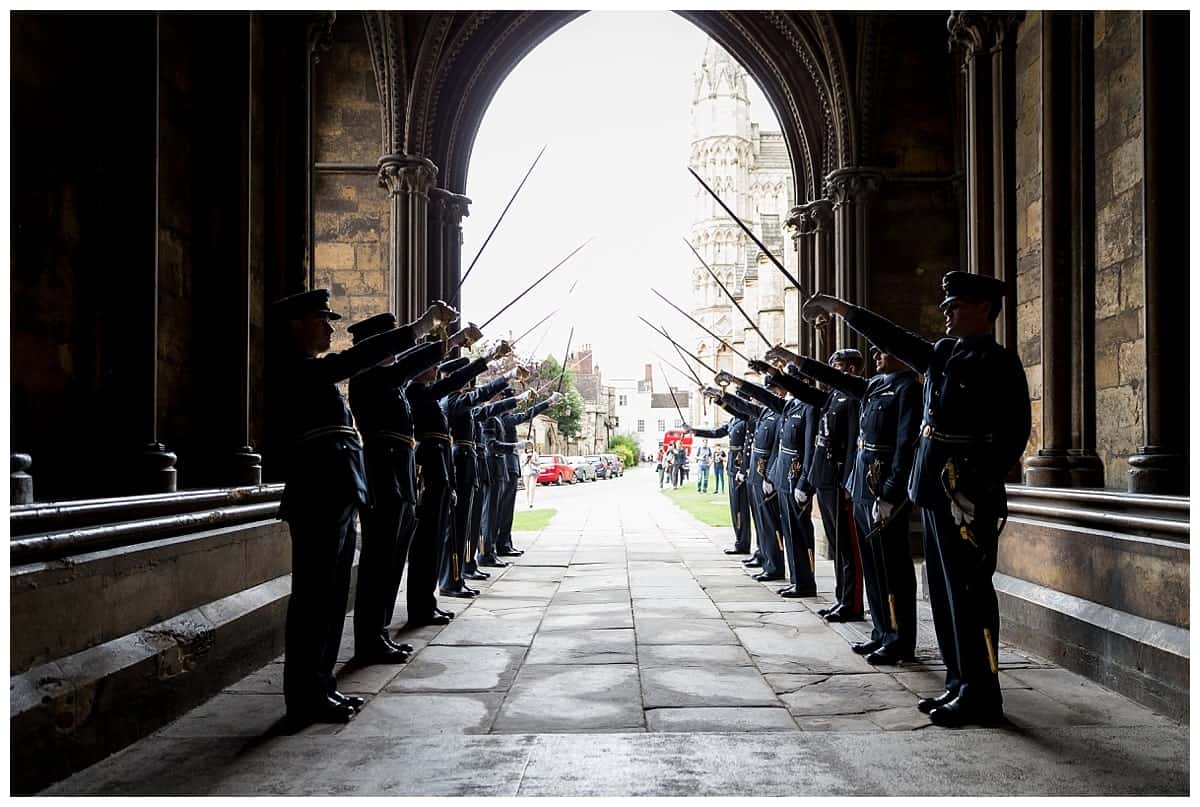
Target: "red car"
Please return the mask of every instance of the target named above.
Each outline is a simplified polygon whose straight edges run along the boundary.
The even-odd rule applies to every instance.
[[[561,455],[540,455],[538,459],[539,469],[537,480],[538,484],[554,484],[558,485],[564,482],[573,482],[575,477],[574,469],[565,462],[565,458]]]

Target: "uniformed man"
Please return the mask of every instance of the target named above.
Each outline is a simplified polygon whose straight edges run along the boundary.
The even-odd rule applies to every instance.
[[[728,421],[715,429],[697,429],[685,424],[685,429],[698,436],[712,439],[729,438],[728,456],[730,482],[728,486],[729,505],[735,540],[734,546],[724,550],[725,554],[748,554],[750,550],[750,527],[749,500],[745,493],[744,483],[737,483],[733,477],[740,468],[738,463],[745,439],[746,429],[746,420],[727,408],[723,401],[725,393],[708,387],[703,393],[731,415]]]
[[[362,663],[406,661],[412,646],[393,643],[387,633],[415,525],[416,488],[415,441],[411,412],[402,388],[411,378],[437,364],[448,346],[439,342],[415,344],[434,326],[436,316],[449,317],[454,313],[447,307],[432,307],[423,318],[407,326],[407,351],[351,378],[349,385],[349,403],[362,438],[370,504],[361,514],[362,536],[354,614],[355,659]],[[396,328],[396,317],[389,311],[351,325],[347,329],[356,344]]]
[[[751,369],[764,373],[771,387],[786,390],[790,398],[780,408],[779,455],[770,469],[773,485],[778,492],[782,529],[786,546],[791,585],[778,591],[783,598],[816,597],[814,532],[811,518],[812,504],[811,499],[795,496],[795,490],[811,461],[819,414],[827,399],[827,395],[780,371],[763,362],[750,362]]]
[[[408,626],[445,625],[454,614],[438,608],[436,593],[442,556],[450,526],[450,510],[454,497],[454,466],[447,418],[440,404],[441,399],[484,371],[488,361],[510,351],[508,344],[501,341],[487,353],[439,379],[435,367],[411,381],[405,392],[412,408],[418,443],[416,458],[421,477],[421,489],[417,512],[417,529],[410,555],[407,592]],[[462,342],[467,346],[481,337],[480,330],[469,324]]]
[[[468,549],[471,539],[471,523],[475,497],[478,491],[477,434],[473,411],[504,389],[508,381],[527,374],[523,367],[517,366],[481,386],[473,388],[473,381],[444,399],[443,408],[449,421],[454,465],[456,498],[448,532],[448,551],[444,552],[440,577],[440,594],[461,598],[474,596],[479,593],[465,584],[464,579],[468,554],[473,558],[474,552]],[[442,364],[441,373],[449,375],[468,365],[471,361],[466,356]]]
[[[847,483],[855,455],[859,417],[858,401],[844,393],[834,390],[829,395],[825,407],[821,412],[814,444],[814,453],[806,475],[799,486],[800,500],[816,496],[827,541],[833,550],[835,578],[835,606],[817,611],[829,622],[859,621],[863,615],[862,565],[847,488]],[[843,349],[832,353],[829,363],[840,370],[859,373],[863,365],[861,352],[855,349]]]
[[[752,505],[758,514],[755,520],[762,570],[754,579],[762,582],[783,580],[785,559],[778,494],[770,477],[769,469],[778,449],[779,412],[772,403],[758,403],[759,414],[754,436],[747,476]],[[735,383],[740,391],[753,399],[761,388],[723,371],[716,376],[718,384]],[[781,400],[777,394],[783,390],[777,387],[769,390],[772,394],[771,400]]]
[[[500,556],[519,556],[524,553],[513,546],[511,533],[520,468],[517,452],[524,444],[518,441],[518,427],[534,418],[562,399],[562,393],[555,391],[546,400],[530,405],[522,413],[504,412],[498,416],[501,427],[501,437],[493,442],[499,456],[503,458],[505,470],[499,495],[495,534],[493,538],[494,554]]]
[[[533,389],[518,394],[510,388],[502,392],[499,400],[480,409],[479,417],[481,422],[480,433],[487,466],[486,484],[483,490],[479,547],[476,557],[477,566],[506,568],[509,564],[495,554],[495,537],[498,531],[497,525],[501,507],[501,500],[508,475],[507,460],[497,444],[502,438],[504,430],[499,416],[532,397]]]
[[[476,468],[477,488],[472,500],[472,507],[469,528],[468,548],[464,566],[463,577],[467,580],[487,580],[491,574],[481,569],[478,562],[482,544],[482,517],[491,483],[487,443],[483,428],[487,417],[483,413],[489,404],[471,408],[471,416],[475,422],[476,440]],[[509,388],[503,387],[498,395],[503,395]]]
[[[1024,369],[1016,353],[997,344],[993,334],[1005,291],[1003,282],[987,276],[955,271],[944,274],[942,307],[947,337],[932,343],[867,310],[827,295],[817,295],[804,305],[805,315],[836,314],[882,349],[925,375],[922,407],[923,421],[908,486],[908,497],[923,510],[929,595],[939,647],[947,669],[945,692],[917,703],[935,725],[947,726],[990,722],[1003,717],[997,662],[999,620],[996,596],[992,581],[1000,532],[1007,515],[1004,480],[1025,449],[1031,426],[1030,402]]]
[[[285,641],[284,693],[289,719],[294,722],[345,722],[351,720],[364,700],[338,693],[333,673],[342,634],[356,544],[355,515],[367,503],[368,489],[360,441],[338,383],[402,352],[413,340],[408,329],[393,329],[364,340],[344,351],[328,353],[333,332],[330,322],[341,317],[329,308],[329,290],[314,289],[277,300],[271,311],[287,345],[271,373],[274,399],[288,402],[279,408],[280,432],[288,447],[285,487],[279,514],[288,524],[292,539],[292,590],[288,608]],[[442,305],[429,321],[448,314],[451,309]]]
[[[747,503],[754,539],[752,556],[741,563],[748,568],[762,568],[762,553],[759,547],[759,514],[748,486],[751,465],[753,461],[753,447],[761,406],[752,402],[744,390],[736,388],[733,395],[723,399],[727,405],[742,416],[746,423],[745,435],[738,461],[739,470],[734,477],[734,484],[742,486],[742,495]]]
[[[912,658],[916,640],[916,580],[908,542],[908,517],[910,506],[906,490],[921,417],[920,383],[912,369],[891,355],[873,348],[876,375],[868,380],[806,357],[793,356],[799,372],[860,401],[860,426],[854,470],[850,478],[850,491],[863,566],[864,585],[872,614],[873,630],[869,641],[856,644],[853,649],[874,665],[892,665]]]

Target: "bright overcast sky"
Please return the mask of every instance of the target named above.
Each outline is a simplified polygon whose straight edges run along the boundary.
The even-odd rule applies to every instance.
[[[511,331],[515,337],[560,305],[537,354],[561,357],[574,324],[574,345],[591,344],[606,378],[640,377],[643,363],[654,360],[648,351],[670,349],[634,317],[635,312],[684,331],[686,322],[648,291],[655,287],[686,309],[690,308],[690,254],[680,238],[689,231],[694,180],[686,170],[690,147],[690,109],[693,77],[702,60],[707,35],[672,12],[595,12],[571,22],[532,51],[503,82],[484,118],[472,154],[465,193],[474,201],[464,225],[463,268],[467,266],[543,143],[548,148],[462,289],[465,318],[480,324],[588,237],[596,240],[488,328],[488,337]],[[752,118],[766,130],[778,130],[776,119],[758,88],[751,85]],[[546,330],[544,325],[518,345],[518,353],[527,354]],[[565,291],[578,279],[578,285],[568,298]]]

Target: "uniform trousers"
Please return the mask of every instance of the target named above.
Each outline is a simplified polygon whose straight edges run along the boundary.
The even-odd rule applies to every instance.
[[[372,506],[361,514],[362,535],[358,577],[355,596],[354,629],[356,652],[386,634],[386,629],[391,621],[400,584],[416,524],[413,504],[395,496],[376,496]]]
[[[797,505],[790,493],[790,479],[788,486],[776,487],[780,494],[781,525],[785,543],[789,575],[792,586],[799,590],[811,590],[815,592],[816,584],[815,580],[814,531],[811,516],[811,500],[802,507]]]
[[[446,480],[426,480],[416,511],[417,527],[409,554],[409,566],[407,592],[408,620],[427,618],[432,615],[437,605],[436,592],[441,555],[449,517],[449,488]]]
[[[866,536],[876,526],[871,513],[874,500],[855,502],[856,527],[863,540],[864,585],[867,589],[874,625],[872,638],[903,656],[912,655],[916,642],[916,579],[909,543],[909,507],[904,507],[902,513],[867,542]],[[876,588],[876,601],[872,600],[871,585]],[[895,626],[892,622],[893,607],[895,612]],[[879,617],[874,616],[878,607]]]
[[[478,571],[477,557],[482,550],[482,516],[490,486],[481,478],[478,485],[473,494],[470,515],[470,521],[468,525],[466,557],[464,563],[464,573],[474,573]]]
[[[517,486],[518,476],[506,471],[506,477],[499,506],[497,518],[497,531],[495,539],[495,547],[497,551],[509,551],[513,549],[511,530],[515,511],[515,503],[517,495]]]
[[[734,548],[739,552],[746,553],[750,552],[751,546],[751,526],[750,503],[744,482],[738,483],[735,478],[731,478],[728,488],[728,493],[735,538]]]
[[[481,544],[481,555],[491,557],[495,554],[498,525],[504,491],[507,481],[507,471],[498,471],[493,468],[492,473],[492,483],[486,487],[486,498],[482,512]]]
[[[835,578],[835,598],[838,604],[852,614],[861,614],[863,610],[862,564],[853,520],[850,514],[850,507],[844,488],[838,487],[818,487],[815,493],[827,540],[833,551]]]
[[[470,533],[470,525],[476,482],[476,458],[473,450],[465,446],[454,446],[453,460],[455,467],[455,488],[457,496],[445,533],[446,537],[439,578],[439,587],[449,590],[461,589],[463,582],[462,576]]]
[[[758,553],[762,563],[763,574],[772,577],[784,575],[784,552],[780,521],[778,491],[774,491],[769,497],[762,490],[762,477],[755,474],[747,478],[752,506],[756,511],[755,525],[758,542]]]
[[[284,693],[288,711],[301,711],[333,693],[336,686],[333,670],[341,641],[357,539],[355,516],[358,505],[352,501],[293,514],[289,519],[292,563],[292,589],[288,604],[285,633]]]
[[[998,603],[992,579],[995,570],[998,533],[994,524],[984,525],[978,518],[970,527],[978,549],[963,538],[959,527],[954,522],[947,497],[933,507],[923,508],[925,563],[928,576],[929,597],[939,649],[947,668],[946,689],[984,707],[999,706],[1002,699],[997,673],[992,670],[992,662],[998,659],[999,633]]]

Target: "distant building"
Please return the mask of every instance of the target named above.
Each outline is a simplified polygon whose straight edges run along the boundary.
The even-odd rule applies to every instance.
[[[661,444],[666,430],[680,428],[683,424],[664,379],[656,387],[653,374],[653,365],[646,364],[642,379],[614,379],[612,385],[616,398],[615,415],[617,423],[613,433],[629,434],[637,440],[642,455],[654,455]],[[682,411],[687,414],[695,396],[690,390],[674,388],[674,394]]]

